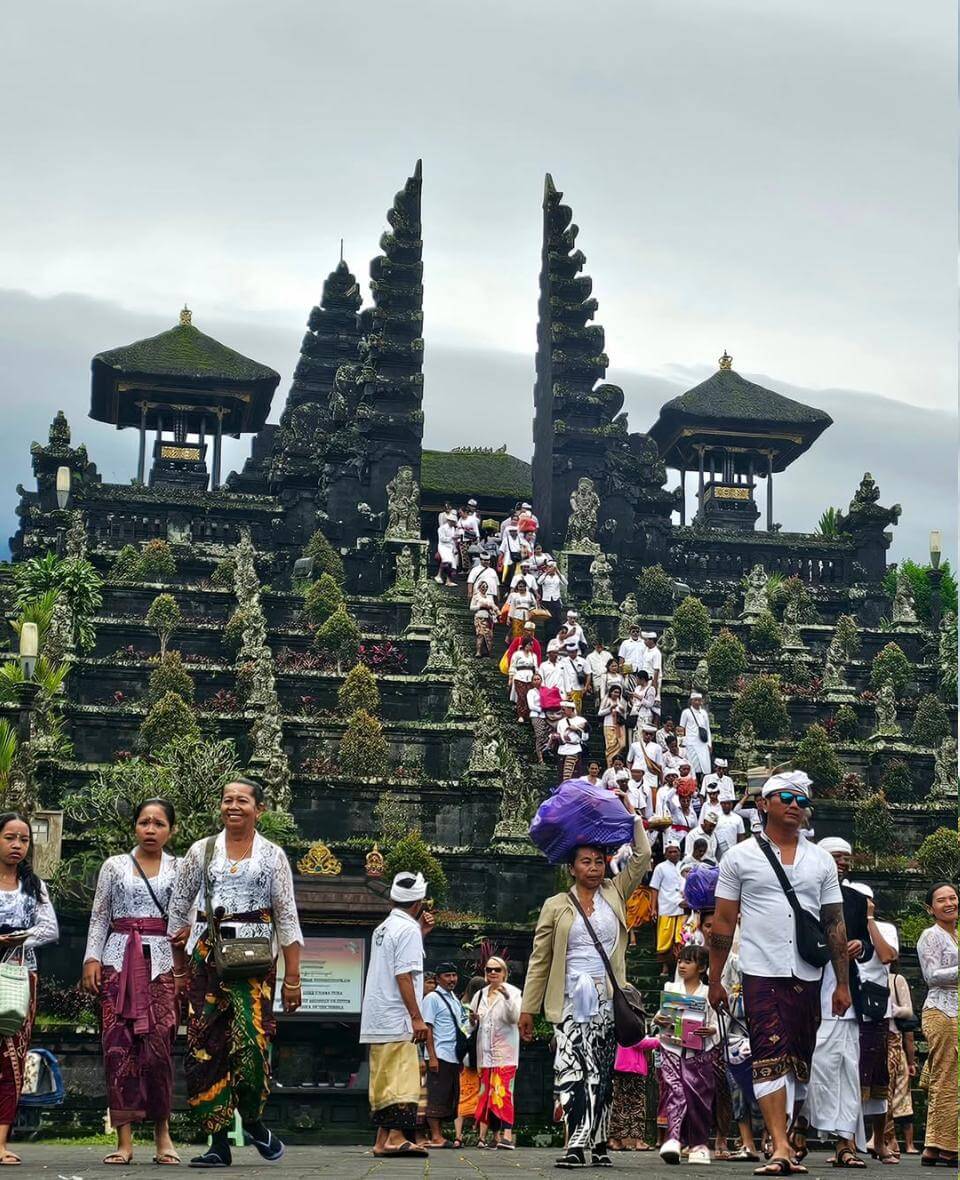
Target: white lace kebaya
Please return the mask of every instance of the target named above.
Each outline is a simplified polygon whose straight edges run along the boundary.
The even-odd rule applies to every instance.
[[[58,921],[50,899],[46,884],[41,882],[40,901],[25,893],[21,883],[16,890],[0,890],[0,925],[16,931],[29,930],[29,935],[23,944],[25,964],[30,971],[37,970],[37,962],[34,948],[58,941],[59,934]]]
[[[260,910],[271,911],[273,924],[249,922],[226,922],[223,928],[234,930],[236,937],[272,937],[275,952],[281,947],[304,942],[296,907],[292,873],[286,856],[281,848],[255,833],[250,858],[238,861],[231,860],[226,856],[225,834],[222,830],[217,836],[209,873],[214,909],[223,908],[225,915]],[[194,843],[179,864],[177,877],[170,903],[168,931],[171,935],[192,924],[192,931],[185,949],[189,956],[206,927],[206,922],[197,920],[197,913],[205,911],[203,868],[207,843],[204,839]]]
[[[109,857],[101,867],[91,913],[84,963],[95,960],[120,972],[129,934],[110,931],[112,922],[124,918],[163,918],[152,899],[145,883],[133,864],[132,853]],[[176,876],[178,859],[163,851],[158,873],[149,883],[161,905],[167,911]],[[151,980],[173,968],[172,952],[167,936],[143,934],[141,943],[150,950]]]

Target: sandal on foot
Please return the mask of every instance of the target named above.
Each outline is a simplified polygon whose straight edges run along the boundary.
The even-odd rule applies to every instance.
[[[159,1152],[153,1156],[153,1164],[161,1166],[179,1166],[182,1162],[178,1153],[172,1149],[167,1151]]]
[[[806,1172],[806,1168],[801,1168],[793,1165],[790,1160],[782,1157],[772,1157],[769,1161],[761,1167],[754,1170],[753,1174],[763,1176],[788,1176],[794,1174],[794,1172]]]
[[[268,1130],[267,1139],[264,1141],[258,1140],[251,1135],[248,1139],[264,1160],[271,1163],[279,1161],[285,1151],[285,1145]]]
[[[849,1148],[844,1148],[839,1151],[831,1162],[831,1166],[835,1168],[847,1168],[862,1169],[867,1167],[866,1162],[853,1151]]]
[[[762,1158],[759,1152],[749,1150],[743,1147],[728,1157],[730,1162],[759,1162]]]
[[[408,1141],[405,1141],[397,1147],[372,1152],[374,1156],[379,1158],[397,1156],[421,1157],[426,1158],[430,1155],[426,1149],[419,1147]]]
[[[555,1167],[568,1170],[588,1167],[585,1157],[585,1153],[582,1149],[576,1148],[572,1148],[567,1150],[563,1156],[557,1158],[555,1162]]]
[[[190,1158],[189,1167],[202,1169],[223,1168],[231,1166],[233,1157],[229,1151],[222,1155],[217,1151],[211,1148],[197,1157]]]
[[[132,1164],[133,1160],[132,1153],[128,1156],[119,1151],[115,1151],[108,1154],[102,1161],[103,1164],[111,1166],[128,1166]],[[19,1157],[13,1157],[13,1153],[5,1152],[0,1156],[0,1165],[7,1165],[9,1157],[16,1158],[16,1163],[20,1162]]]
[[[507,1141],[501,1140],[496,1143],[495,1147],[499,1150],[508,1150],[510,1151],[515,1150],[515,1143],[511,1141]]]

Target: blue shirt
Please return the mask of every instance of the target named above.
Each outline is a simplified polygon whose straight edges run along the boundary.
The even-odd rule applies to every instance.
[[[458,1023],[462,1029],[466,1023],[466,1017],[460,999],[454,994],[439,987],[423,999],[422,1012],[424,1021],[433,1027],[434,1048],[438,1058],[449,1063],[460,1064],[456,1051],[456,1034]]]

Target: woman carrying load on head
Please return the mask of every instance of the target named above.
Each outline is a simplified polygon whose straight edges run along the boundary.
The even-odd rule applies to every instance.
[[[280,1159],[285,1147],[263,1124],[262,1115],[270,1090],[269,1041],[275,1030],[273,1003],[278,947],[284,958],[283,1010],[291,1014],[301,1005],[300,956],[303,939],[297,914],[291,869],[284,851],[258,834],[255,826],[265,810],[263,786],[253,780],[237,776],[225,785],[220,799],[221,832],[194,844],[181,862],[170,905],[169,932],[175,946],[184,946],[189,960],[188,994],[190,1003],[185,1068],[189,1106],[199,1114],[202,1127],[212,1138],[210,1149],[190,1161],[193,1167],[224,1167],[232,1162],[228,1136],[237,1110],[254,1147],[268,1162]],[[248,977],[217,969],[218,948],[229,948],[232,940],[243,941],[254,965]],[[191,931],[190,923],[195,907],[197,920]]]

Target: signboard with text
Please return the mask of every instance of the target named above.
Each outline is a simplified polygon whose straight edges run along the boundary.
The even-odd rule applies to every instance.
[[[362,988],[364,974],[364,942],[361,938],[307,937],[301,953],[302,1006],[295,1015],[299,1017],[360,1016]],[[278,969],[274,1013],[282,1015],[282,1000],[283,960],[282,955],[278,962]]]

